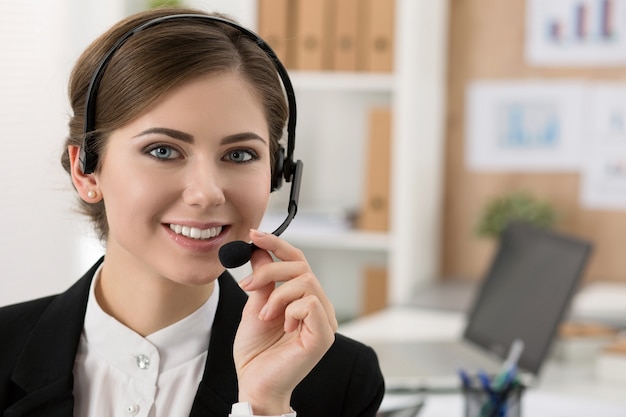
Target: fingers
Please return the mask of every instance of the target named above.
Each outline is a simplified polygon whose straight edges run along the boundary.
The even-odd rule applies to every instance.
[[[279,259],[285,261],[306,261],[306,258],[301,250],[291,245],[284,240],[272,234],[263,232],[256,230],[250,230],[250,237],[252,241],[256,246],[272,253]]]
[[[299,299],[310,297],[315,297],[323,308],[327,318],[327,321],[333,330],[337,330],[338,324],[335,315],[334,307],[323,291],[319,283],[312,273],[307,273],[299,277],[283,284],[277,288],[270,294],[266,304],[263,308],[261,318],[265,320],[270,320],[284,313],[287,306]]]
[[[290,333],[300,329],[300,337],[307,351],[312,352],[325,352],[330,346],[334,340],[335,329],[332,329],[328,324],[325,310],[317,298],[313,296],[307,296],[292,303],[285,309],[285,318],[284,329],[286,333]]]
[[[258,285],[259,283],[255,286],[254,291],[250,292],[248,301],[246,305],[246,310],[254,314],[258,315],[263,307],[267,302],[275,286],[273,282],[270,282],[263,285]],[[254,263],[258,269],[264,265],[275,263],[269,253],[263,250],[257,250],[252,255]],[[239,283],[242,288],[246,289],[246,281],[250,281],[250,276],[239,282]]]
[[[286,282],[274,289],[272,280],[270,283],[260,286],[255,276],[248,284],[245,283],[241,284],[243,289],[250,292],[251,297],[253,297],[258,304],[258,292],[262,292],[268,297],[259,297],[265,300],[265,304],[259,310],[259,319],[264,320],[271,320],[285,313],[285,309],[295,301],[311,296],[317,298],[324,311],[327,318],[327,323],[335,332],[338,327],[338,323],[336,319],[334,307],[330,301],[326,296],[319,282],[311,272],[307,272]],[[266,293],[268,287],[274,290]]]
[[[251,259],[251,265],[254,273],[239,283],[249,291],[253,291],[272,282],[276,283],[289,281],[312,271],[302,251],[294,247],[282,239],[274,235],[253,230],[249,233],[253,243],[262,250],[256,250]],[[270,252],[282,262],[276,262],[270,261],[271,257],[268,252]]]
[[[326,326],[334,332],[338,329],[338,323],[335,314],[334,306],[332,304],[321,290],[317,291],[313,290],[314,285],[303,285],[302,280],[309,280],[303,277],[302,279],[292,280],[274,289],[272,285],[267,285],[258,290],[250,292],[250,301],[254,304],[253,311],[258,312],[258,319],[266,321],[273,320],[282,315],[285,315],[285,331],[289,332],[297,325],[294,323],[288,324],[289,317],[287,313],[287,309],[292,308],[293,304],[303,299],[309,299],[314,298],[323,310],[326,321]]]
[[[285,241],[273,235],[251,230],[250,238],[261,250],[255,251],[251,260],[253,270],[253,274],[249,276],[240,282],[242,288],[251,293],[279,282],[283,283],[270,293],[266,303],[259,312],[259,318],[263,320],[271,320],[285,313],[285,308],[295,301],[312,295],[317,298],[324,311],[327,318],[327,323],[335,332],[338,327],[334,307],[326,295],[321,285],[311,270],[302,252]],[[274,262],[268,252],[273,254],[283,262]]]

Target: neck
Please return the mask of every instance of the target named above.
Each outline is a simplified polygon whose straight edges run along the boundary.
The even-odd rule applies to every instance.
[[[125,270],[120,271],[113,265],[107,264],[106,257],[95,290],[96,299],[103,310],[126,326],[144,337],[175,323],[191,314],[206,302],[212,293],[214,286],[214,282],[199,286],[184,285],[173,282],[163,277],[150,275],[142,271]]]

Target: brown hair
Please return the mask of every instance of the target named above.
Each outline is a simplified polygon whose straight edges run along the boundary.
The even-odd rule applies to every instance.
[[[97,95],[96,104],[94,149],[100,156],[111,132],[127,123],[144,111],[167,92],[183,82],[202,75],[233,70],[253,86],[263,104],[269,128],[272,163],[282,137],[288,111],[285,96],[274,64],[264,51],[251,39],[236,29],[222,23],[195,19],[177,19],[172,21],[163,22],[135,34],[115,53],[104,72]],[[172,14],[189,13],[225,17],[187,8],[163,8],[137,13],[121,21],[95,40],[80,56],[71,74],[68,93],[73,114],[69,122],[69,136],[65,142],[61,162],[66,171],[70,173],[70,163],[67,149],[68,145],[82,146],[85,114],[84,109],[88,86],[97,66],[107,52],[121,36],[133,28],[152,19]],[[100,239],[105,240],[108,233],[108,225],[103,201],[91,205],[80,199],[80,210],[89,216]]]

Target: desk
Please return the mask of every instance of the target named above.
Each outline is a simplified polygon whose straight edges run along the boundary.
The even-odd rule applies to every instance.
[[[572,363],[550,359],[545,365],[538,386],[528,389],[523,398],[522,411],[524,417],[576,417],[581,416],[626,417],[626,384],[616,385],[594,377],[594,367],[592,362]],[[396,307],[340,325],[339,332],[366,343],[395,340],[441,340],[458,338],[464,329],[465,321],[463,313],[412,307]],[[433,394],[425,397],[425,404],[418,417],[433,417],[437,416],[454,417],[463,415],[463,403],[460,395],[450,394]]]
[[[569,395],[549,394],[536,390],[532,390],[524,394],[522,401],[522,417],[622,417],[626,416],[626,407],[592,400],[579,398]],[[447,394],[427,397],[424,405],[418,415],[420,417],[448,417],[463,416],[463,401],[461,395]]]

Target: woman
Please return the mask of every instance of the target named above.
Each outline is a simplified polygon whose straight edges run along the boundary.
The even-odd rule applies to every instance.
[[[120,22],[91,44],[76,63],[70,79],[69,92],[73,113],[62,161],[78,194],[82,206],[106,246],[105,256],[65,293],[0,309],[0,408],[7,416],[38,415],[224,416],[229,415],[374,416],[385,388],[373,350],[335,333],[337,324],[332,307],[301,251],[276,236],[257,231],[280,167],[280,139],[289,113],[273,59],[242,29],[207,18],[174,18],[139,30],[114,47],[132,29],[166,15],[203,13],[185,9],[163,9],[136,14]],[[252,274],[237,284],[217,259],[219,247],[234,240],[252,241],[258,248],[251,257]],[[101,73],[92,115],[85,109],[89,86],[108,51],[115,49]]]

